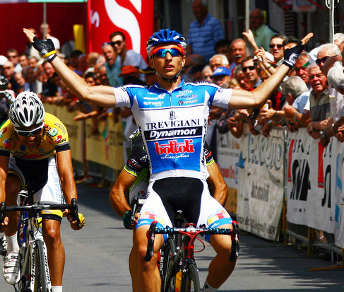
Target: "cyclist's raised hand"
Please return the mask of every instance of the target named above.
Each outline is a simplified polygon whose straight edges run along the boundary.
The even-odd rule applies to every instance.
[[[82,213],[79,212],[78,214],[79,220],[70,221],[73,220],[71,214],[67,214],[69,215],[67,217],[70,222],[71,228],[74,230],[79,230],[83,227],[85,226],[85,218]]]
[[[23,30],[26,35],[28,39],[32,44],[35,49],[39,52],[44,59],[49,61],[50,62],[57,56],[56,52],[55,47],[51,39],[49,34],[46,35],[47,40],[40,40],[31,30],[24,28]]]

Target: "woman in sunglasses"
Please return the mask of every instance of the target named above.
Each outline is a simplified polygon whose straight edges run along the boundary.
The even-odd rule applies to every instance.
[[[229,109],[260,107],[279,84],[295,62],[295,57],[300,53],[312,34],[307,35],[299,45],[292,49],[285,51],[285,60],[276,73],[256,89],[250,92],[237,89],[224,89],[210,83],[187,83],[180,77],[185,61],[186,40],[178,33],[165,28],[155,33],[149,39],[146,46],[150,67],[154,69],[157,75],[158,82],[151,87],[134,85],[115,88],[98,86],[90,87],[57,57],[53,45],[48,36],[46,41],[37,39],[30,30],[24,29],[25,34],[33,45],[53,66],[60,77],[79,99],[107,107],[123,106],[131,108],[138,126],[140,127],[150,162],[150,182],[148,188],[148,198],[141,211],[136,230],[136,242],[139,252],[139,277],[140,289],[147,292],[160,291],[160,282],[158,269],[156,263],[158,250],[163,245],[163,235],[156,236],[155,242],[154,255],[150,262],[145,262],[144,257],[147,250],[147,232],[154,218],[164,226],[172,226],[175,209],[181,210],[188,221],[209,227],[231,228],[232,220],[227,212],[210,194],[206,183],[207,173],[203,156],[203,144],[207,129],[209,107],[213,105]],[[231,238],[223,235],[212,235],[209,239],[217,254],[210,264],[209,271],[203,291],[215,291],[222,285],[234,270],[235,262],[230,262]]]
[[[3,124],[0,130],[0,202],[6,201],[7,206],[16,205],[18,192],[25,187],[35,192],[34,201],[61,204],[64,200],[69,204],[72,198],[78,198],[74,180],[70,149],[67,130],[61,121],[54,116],[45,112],[44,107],[38,96],[32,92],[24,92],[19,94],[12,104],[9,111],[9,120]],[[62,217],[62,211],[49,210],[42,212],[43,223],[42,227],[44,239],[47,245],[48,257],[52,286],[52,292],[62,292],[62,278],[65,254],[60,234],[60,225]],[[3,274],[6,282],[13,285],[19,281],[20,277],[19,265],[20,261],[18,254],[19,249],[17,237],[18,216],[13,212],[9,212],[4,224],[6,226],[5,235],[8,246],[7,255],[4,259],[4,269]],[[75,230],[80,229],[76,221],[72,221],[70,226]],[[82,214],[80,221],[84,221]]]

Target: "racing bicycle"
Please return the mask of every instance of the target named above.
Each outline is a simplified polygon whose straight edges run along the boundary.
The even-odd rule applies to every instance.
[[[41,210],[62,210],[69,209],[73,219],[78,221],[80,228],[81,226],[78,214],[78,208],[76,199],[72,199],[71,204],[39,204],[33,202],[34,191],[30,191],[24,190],[19,193],[19,206],[7,206],[3,201],[0,205],[0,222],[2,222],[6,216],[6,212],[15,211],[20,211],[18,229],[18,241],[20,248],[19,254],[20,260],[20,269],[21,277],[18,283],[14,286],[15,292],[51,292],[51,284],[47,254],[47,248],[43,238],[42,229],[42,223]]]
[[[148,245],[145,260],[150,261],[153,255],[153,250],[155,234],[166,234],[169,236],[167,240],[160,251],[161,292],[179,292],[200,291],[200,285],[197,266],[194,256],[194,243],[197,238],[204,244],[202,240],[197,237],[198,235],[223,234],[230,235],[232,240],[232,247],[229,259],[233,263],[239,255],[239,227],[237,221],[232,221],[233,229],[211,228],[195,228],[195,224],[185,223],[183,227],[180,226],[183,221],[181,211],[177,211],[175,227],[171,228],[169,227],[163,228],[157,226],[157,220],[151,224],[148,234]]]

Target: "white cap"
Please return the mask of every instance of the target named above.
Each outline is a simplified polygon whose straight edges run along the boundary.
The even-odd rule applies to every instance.
[[[319,47],[316,47],[316,48],[310,51],[309,56],[309,64],[310,64],[314,63],[317,59],[317,56],[319,51]]]
[[[3,66],[8,60],[5,56],[1,55],[0,56],[0,66]]]
[[[266,51],[265,50],[265,54],[267,58],[270,63],[275,63],[274,56],[270,53]],[[254,56],[254,60],[258,59],[257,58],[257,56]]]

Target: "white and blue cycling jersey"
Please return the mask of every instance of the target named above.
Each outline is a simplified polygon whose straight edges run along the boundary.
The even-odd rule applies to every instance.
[[[150,87],[145,86],[133,85],[125,86],[114,89],[117,107],[123,106],[131,108],[140,130],[143,135],[150,161],[151,181],[168,177],[192,177],[202,179],[206,179],[207,175],[206,164],[203,153],[204,140],[207,128],[209,111],[211,105],[228,108],[228,104],[232,94],[232,89],[223,89],[215,85],[207,83],[185,83],[183,79],[179,86],[170,92],[160,87],[156,84]]]

